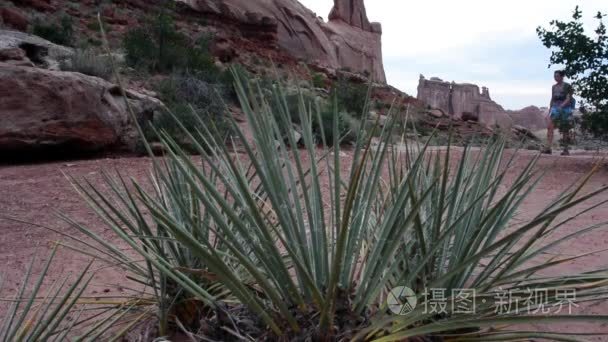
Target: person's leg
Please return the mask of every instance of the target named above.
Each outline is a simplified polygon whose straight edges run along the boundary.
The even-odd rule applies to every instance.
[[[553,121],[551,117],[548,118],[547,135],[547,145],[544,151],[544,153],[550,154],[552,153],[552,149],[554,137],[554,129],[555,129]]]
[[[561,155],[569,155],[569,148],[570,140],[569,129],[565,128],[564,128],[560,130],[561,136],[562,134],[562,139],[561,143],[562,147],[562,151]]]
[[[564,130],[562,133],[562,145],[563,149],[561,155],[562,155],[566,156],[570,154],[569,152],[570,136],[570,130]]]
[[[572,111],[564,111],[563,115],[564,125],[562,129],[562,140],[563,150],[562,155],[569,155],[569,147],[573,142],[573,138]]]

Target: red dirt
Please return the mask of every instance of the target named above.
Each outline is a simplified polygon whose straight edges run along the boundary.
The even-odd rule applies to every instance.
[[[40,255],[46,256],[48,247],[54,240],[69,242],[66,238],[45,229],[1,219],[3,215],[54,228],[79,239],[83,236],[54,214],[59,211],[79,222],[85,223],[106,239],[118,242],[111,231],[99,222],[83,200],[76,194],[62,172],[78,177],[86,177],[96,184],[102,184],[101,170],[119,170],[121,174],[140,179],[144,178],[150,167],[150,158],[118,158],[17,166],[0,166],[0,258],[0,276],[4,281],[1,298],[11,297],[17,292],[22,278],[36,250],[41,250]],[[572,182],[587,173],[593,166],[594,158],[586,155],[575,155],[571,157],[550,156],[541,158],[537,167],[547,172],[537,189],[526,201],[518,218],[529,218],[539,211]],[[608,248],[608,228],[602,228],[563,245],[553,253],[571,256]],[[125,283],[125,275],[118,271],[105,269],[97,273],[93,281],[94,285],[85,295],[100,296],[122,295],[126,290],[119,285]],[[63,249],[59,254],[50,274],[52,279],[59,279],[67,274],[81,270],[88,263],[88,258],[78,253]],[[608,267],[608,251],[602,251],[552,270],[553,275]],[[608,221],[608,208],[604,206],[594,210],[568,224],[559,234],[561,236],[600,222]],[[608,322],[602,326],[595,325],[593,329],[569,324],[560,325],[560,330],[572,332],[579,331],[608,334]],[[591,191],[608,183],[608,170],[604,167],[591,180],[584,190]],[[513,180],[518,171],[535,155],[531,152],[523,151],[515,165],[509,170],[508,179]],[[582,307],[575,313],[608,315],[608,301],[599,304]],[[39,261],[34,268],[34,274],[41,272],[43,262]],[[592,201],[608,200],[607,192]],[[593,337],[592,341],[608,341],[608,337]]]

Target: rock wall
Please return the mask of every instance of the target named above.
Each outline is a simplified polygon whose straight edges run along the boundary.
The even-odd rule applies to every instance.
[[[422,74],[419,81],[417,98],[432,108],[440,110],[454,118],[459,119],[476,121],[488,127],[497,127],[509,129],[515,125],[522,126],[531,130],[537,130],[546,128],[546,121],[540,109],[533,107],[529,107],[520,111],[507,111],[500,105],[491,99],[489,89],[485,87],[480,88],[474,84],[460,84],[453,82],[447,82],[435,77],[428,80]]]
[[[346,1],[340,0],[334,0],[334,6],[331,11],[328,18],[331,21],[339,20],[347,23],[352,26],[362,29],[366,31],[371,31],[372,26],[367,17],[366,11],[363,0]]]
[[[278,66],[284,65],[293,71],[301,61],[311,69],[332,74],[341,69],[368,76],[377,83],[387,84],[382,59],[381,24],[369,22],[363,0],[334,0],[334,6],[326,22],[296,0],[174,0],[177,4],[175,13],[176,25],[185,33],[195,39],[206,33],[212,33],[216,41],[211,50],[224,62],[237,61],[246,66],[249,57],[255,55],[268,62],[272,60]],[[58,21],[65,13],[73,19],[75,34],[96,44],[100,43],[99,32],[93,29],[97,26],[97,12],[108,26],[108,38],[110,42],[119,45],[124,33],[133,27],[145,23],[147,16],[157,12],[166,0],[115,0],[108,2],[93,0],[82,0],[74,7],[69,0],[11,0],[0,3],[0,25],[26,32],[36,18],[46,21]]]
[[[434,78],[427,80],[421,75],[420,81],[418,87],[417,98],[434,109],[438,109],[442,111],[446,114],[450,114],[453,113],[451,101],[451,84],[447,82],[444,82],[440,79]]]
[[[55,44],[39,37],[18,31],[4,30],[0,30],[0,61],[14,64],[38,66],[45,68],[45,69],[58,70],[60,62],[66,60],[75,52],[70,48]],[[14,53],[23,54],[23,58],[11,58],[3,55],[12,50]]]
[[[139,138],[132,117],[129,113],[126,102],[131,106],[137,120],[146,121],[162,108],[162,103],[155,98],[130,90],[126,90],[126,99],[118,86],[102,79],[75,72],[68,72],[53,70],[62,58],[72,53],[70,49],[58,46],[38,37],[19,32],[0,30],[0,161],[14,154],[26,155],[31,152],[67,152],[91,152],[110,149],[134,151]]]
[[[30,67],[18,66],[0,62],[0,113],[2,117],[0,121],[0,154],[9,153],[59,149],[82,152],[109,149],[120,149],[133,151],[139,138],[127,109],[124,98],[118,87],[99,78],[87,76],[79,73],[56,71]],[[136,92],[128,91],[127,98],[136,114],[141,117],[151,116],[162,106],[159,101]]]
[[[515,125],[523,126],[533,131],[543,130],[547,128],[547,119],[548,107],[541,108],[534,106],[529,106],[517,111],[507,111],[507,113],[512,119]]]
[[[313,12],[295,0],[178,0],[205,17],[212,16],[225,23],[236,23],[242,34],[249,35],[265,31],[265,44],[276,45],[296,58],[321,67],[335,70],[340,69],[349,69],[354,72],[368,75],[377,83],[387,83],[382,60],[381,36],[382,31],[380,23],[370,23],[367,17],[363,0],[334,0],[334,6],[329,16],[329,21],[325,22]]]

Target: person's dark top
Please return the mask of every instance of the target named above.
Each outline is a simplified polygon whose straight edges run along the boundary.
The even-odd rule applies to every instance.
[[[562,82],[561,84],[557,84],[553,85],[552,90],[552,95],[551,106],[554,107],[560,106],[567,98],[568,96],[573,94],[573,88],[570,84],[566,82]]]

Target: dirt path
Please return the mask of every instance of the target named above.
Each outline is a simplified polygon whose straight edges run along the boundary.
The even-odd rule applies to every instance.
[[[150,164],[150,158],[119,158],[18,166],[0,166],[0,216],[9,216],[53,228],[77,238],[82,236],[54,214],[61,212],[74,219],[96,229],[98,234],[107,239],[117,241],[113,234],[96,220],[94,215],[74,191],[62,171],[77,177],[87,177],[94,183],[101,184],[101,170],[119,170],[122,174],[141,179],[147,174]],[[23,275],[36,250],[42,250],[45,254],[49,245],[55,240],[67,241],[63,236],[44,229],[0,219],[0,276],[5,279],[2,297],[15,295]],[[571,157],[546,156],[541,158],[538,166],[547,173],[534,193],[528,198],[518,218],[523,219],[531,217],[562,191],[573,181],[581,177],[592,168],[595,158],[585,154],[576,154]],[[577,255],[608,248],[608,228],[602,228],[563,245],[555,254],[568,255]],[[88,295],[119,295],[126,290],[117,284],[124,283],[124,274],[118,271],[106,269],[98,272],[93,281],[95,285],[90,288]],[[87,263],[88,257],[63,249],[58,256],[61,262],[53,264],[52,277],[56,279],[81,269]],[[564,274],[569,272],[601,268],[608,268],[608,251],[602,251],[551,271],[555,274]],[[608,206],[593,211],[567,225],[558,235],[564,235],[593,224],[608,221]],[[592,190],[608,183],[608,171],[605,167],[587,185],[586,190]],[[582,308],[576,313],[608,315],[608,301],[597,305]],[[509,176],[512,180],[519,169],[533,157],[534,153],[524,151],[519,155],[517,164],[509,170]],[[562,325],[566,331],[590,331],[586,328]],[[601,327],[594,332],[608,333],[608,323]],[[43,262],[37,262],[34,273],[40,272]],[[608,194],[604,193],[594,201],[607,200]],[[594,341],[608,340],[597,336]]]

